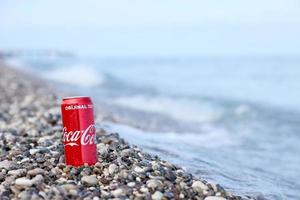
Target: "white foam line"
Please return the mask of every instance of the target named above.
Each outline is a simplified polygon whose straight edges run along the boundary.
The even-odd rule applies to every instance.
[[[136,96],[124,97],[118,98],[112,101],[117,105],[148,112],[153,112],[162,114],[167,115],[178,120],[192,122],[211,122],[216,120],[220,118],[222,114],[221,108],[210,105],[209,103],[197,100],[184,99],[180,98],[175,99],[171,98],[158,96],[159,97],[148,97],[137,95]]]
[[[121,136],[130,141],[136,143],[146,143],[152,145],[159,145],[160,147],[164,147],[160,145],[172,144],[175,145],[180,149],[181,147],[185,149],[193,148],[198,147],[213,148],[217,148],[223,146],[230,146],[238,144],[238,140],[231,137],[227,131],[219,128],[211,129],[211,131],[203,133],[178,133],[170,132],[166,133],[162,132],[153,132],[145,131],[131,127],[126,125],[118,124],[110,122],[105,122],[101,125],[106,129],[108,129],[112,132],[118,132]]]
[[[82,65],[76,65],[72,66],[66,66],[60,67],[50,71],[45,71],[47,72],[43,73],[43,77],[54,81],[66,83],[68,84],[81,86],[86,87],[98,86],[103,84],[105,80],[104,76],[100,73],[90,66]]]

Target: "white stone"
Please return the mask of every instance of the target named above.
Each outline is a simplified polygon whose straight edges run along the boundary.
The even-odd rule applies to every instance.
[[[148,193],[149,191],[149,189],[145,187],[142,186],[140,189],[141,192],[144,193]]]
[[[62,185],[63,188],[68,191],[74,189],[76,189],[77,186],[73,184],[66,184]]]
[[[118,197],[122,195],[123,191],[121,188],[119,188],[111,192],[113,195],[113,196]]]
[[[32,183],[36,185],[43,183],[44,179],[45,178],[41,175],[40,174],[36,175],[32,180]]]
[[[162,186],[162,182],[158,180],[151,180],[151,179],[146,182],[148,188],[156,189],[157,188]]]
[[[114,164],[110,164],[108,170],[110,174],[112,174],[116,171],[117,167],[118,166]]]
[[[30,149],[29,152],[32,156],[33,155],[40,151],[39,149]]]
[[[129,156],[131,152],[131,149],[126,149],[121,152],[121,156],[124,157]]]
[[[26,162],[30,160],[29,158],[25,158],[20,161],[20,163],[22,163]]]
[[[208,197],[207,197],[203,200],[226,200],[226,199],[222,197],[210,196]]]
[[[21,186],[25,187],[29,187],[33,185],[33,181],[24,177],[20,178],[19,178],[15,180],[15,184]]]
[[[75,196],[79,193],[78,192],[76,189],[73,189],[69,190],[69,193],[74,196]]]
[[[126,186],[133,187],[135,186],[135,182],[130,182],[126,184],[128,185]]]
[[[136,177],[136,181],[141,182],[141,178],[140,177]]]
[[[108,177],[109,176],[109,172],[108,168],[104,168],[103,173],[105,176],[106,177]]]
[[[217,185],[212,183],[209,185],[211,185],[215,193],[216,191],[217,193],[218,189],[217,186],[215,186]]]
[[[159,191],[157,191],[152,195],[152,199],[155,200],[161,200],[163,198],[163,194]]]
[[[39,174],[43,174],[42,175],[46,172],[42,169],[40,168],[36,168],[31,170],[30,170],[26,173],[30,176],[35,176]]]
[[[100,153],[101,156],[105,156],[109,153],[108,152],[106,145],[103,143],[99,143],[101,144],[97,144],[97,148],[99,153]]]
[[[193,190],[197,192],[202,192],[204,190],[208,190],[208,186],[203,183],[204,182],[199,181],[195,181],[192,185]]]
[[[90,175],[92,176],[85,176],[81,178],[81,182],[83,183],[86,183],[88,185],[97,185],[98,181],[95,175]]]
[[[8,175],[21,176],[25,175],[26,173],[26,169],[19,169],[15,170],[12,170],[8,172]]]
[[[135,172],[139,173],[143,173],[144,171],[144,169],[138,166],[137,165],[134,169]]]
[[[106,197],[110,195],[110,193],[104,190],[101,190],[101,195]]]

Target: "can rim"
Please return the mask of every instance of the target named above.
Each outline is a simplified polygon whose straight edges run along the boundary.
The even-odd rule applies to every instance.
[[[63,100],[71,99],[78,98],[91,98],[88,96],[71,96],[69,97],[64,97]]]

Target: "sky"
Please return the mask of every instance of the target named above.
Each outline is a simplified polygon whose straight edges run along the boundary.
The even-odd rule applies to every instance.
[[[47,0],[43,1],[33,0],[22,1],[14,0],[0,0],[0,49],[57,49],[71,51],[84,56],[107,56],[111,57],[118,56],[196,56],[259,55],[296,56],[300,55],[300,25],[300,1],[294,0],[253,0],[249,1],[231,0],[224,1],[216,0],[205,1],[195,0],[112,0],[108,1],[96,0],[75,1],[71,0]]]

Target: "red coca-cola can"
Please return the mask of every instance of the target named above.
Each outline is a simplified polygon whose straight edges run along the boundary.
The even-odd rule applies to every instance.
[[[65,157],[65,161],[67,165],[77,166],[81,166],[85,164],[91,165],[95,164],[97,160],[96,141],[96,132],[94,122],[93,104],[90,97],[80,96],[75,97],[67,97],[62,100],[61,109],[62,114],[63,132],[63,138]]]

